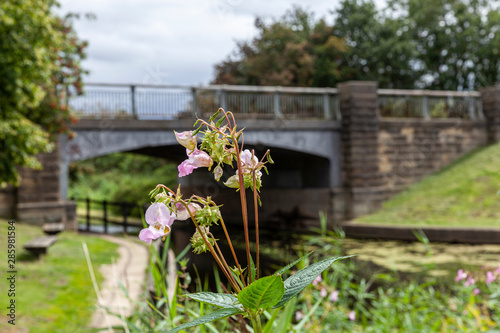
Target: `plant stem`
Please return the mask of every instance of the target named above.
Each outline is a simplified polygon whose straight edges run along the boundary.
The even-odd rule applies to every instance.
[[[235,251],[228,233],[223,219],[222,216],[220,218],[221,224],[223,228],[224,232],[230,248],[237,267],[238,267],[239,272],[240,274],[241,280],[244,286],[246,286],[247,285],[245,280],[243,276],[243,272],[240,265],[236,255],[235,252]]]
[[[256,179],[255,170],[253,170],[252,179],[253,177],[253,183],[254,205],[254,212],[256,240],[256,279],[259,279],[260,275],[260,271],[259,240],[259,229],[258,208],[258,196],[256,186]]]
[[[219,266],[220,267],[235,290],[238,293],[241,289],[234,279],[230,272],[230,268],[226,265],[225,267],[224,265],[211,244],[210,243],[206,238],[195,218],[189,209],[186,203],[181,201],[181,202],[186,208],[198,232],[207,246],[208,246],[209,250]]]
[[[254,330],[254,333],[262,333],[262,328],[261,323],[260,316],[256,314],[254,314],[250,316],[250,321],[251,319],[252,326]]]
[[[249,242],[248,217],[247,203],[246,201],[245,188],[244,184],[243,173],[241,165],[241,161],[238,143],[234,137],[233,138],[234,146],[237,159],[238,176],[239,180],[240,190],[240,198],[241,202],[243,223],[244,229],[245,239],[248,270],[249,272],[251,269],[250,249]],[[249,283],[251,283],[251,274],[249,274]]]

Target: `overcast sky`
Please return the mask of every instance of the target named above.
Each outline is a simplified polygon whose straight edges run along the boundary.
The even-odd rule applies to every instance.
[[[213,69],[215,64],[225,59],[235,48],[236,40],[249,40],[257,34],[253,25],[256,15],[267,17],[281,17],[295,2],[314,12],[317,17],[331,17],[329,11],[336,7],[339,1],[313,0],[299,2],[290,0],[187,0],[61,0],[61,13],[74,12],[95,14],[96,20],[82,19],[75,21],[75,28],[80,38],[89,41],[88,56],[83,65],[91,74],[85,78],[85,82],[114,83],[142,83],[155,84],[206,85],[213,77]]]

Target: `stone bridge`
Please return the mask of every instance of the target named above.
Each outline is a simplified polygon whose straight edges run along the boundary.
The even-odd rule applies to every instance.
[[[338,90],[321,90],[315,105],[321,105],[319,117],[296,117],[285,109],[289,100],[275,92],[271,94],[274,108],[273,116],[234,110],[239,126],[247,128],[244,133],[245,147],[253,148],[259,156],[269,148],[276,163],[269,168],[271,176],[263,179],[262,200],[262,221],[285,228],[317,225],[319,210],[328,214],[330,225],[376,210],[383,201],[425,176],[440,169],[470,150],[500,140],[500,87],[492,87],[477,93],[404,91],[379,90],[375,82],[348,82],[338,86]],[[67,201],[67,174],[69,163],[121,151],[145,154],[179,162],[185,159],[185,150],[176,143],[173,131],[191,130],[194,119],[193,112],[185,112],[169,119],[147,119],[136,115],[136,110],[133,105],[134,115],[131,119],[109,118],[83,119],[71,128],[78,134],[71,141],[61,135],[56,152],[40,156],[45,169],[41,171],[22,170],[23,181],[19,189],[11,189],[0,191],[0,214],[36,223],[59,220],[74,226],[74,204]],[[223,214],[237,220],[239,203],[233,193],[213,181],[208,172],[197,172],[190,176],[181,178],[180,183],[186,194],[193,193],[212,196],[216,202],[225,204]],[[333,101],[330,93],[336,94],[341,117],[329,116]],[[189,104],[199,107],[198,94]],[[416,104],[420,105],[419,114],[414,114]],[[224,97],[222,104],[229,103],[229,97]],[[309,88],[305,93],[309,95],[314,91]]]

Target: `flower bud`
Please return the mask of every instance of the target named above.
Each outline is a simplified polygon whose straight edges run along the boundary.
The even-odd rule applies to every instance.
[[[192,131],[186,131],[179,133],[178,133],[174,131],[177,141],[183,146],[187,149],[191,151],[195,150],[197,146],[197,136],[192,134],[194,132]]]
[[[219,165],[214,169],[213,174],[214,172],[214,177],[218,182],[223,174],[223,171],[221,166]]]
[[[230,188],[239,188],[239,179],[237,174],[228,178],[226,182],[224,182],[224,186],[225,185]]]

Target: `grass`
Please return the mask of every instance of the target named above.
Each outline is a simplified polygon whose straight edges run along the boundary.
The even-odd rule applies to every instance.
[[[43,256],[38,260],[22,248],[31,239],[43,234],[39,227],[24,224],[16,222],[16,293],[15,297],[16,305],[16,326],[7,324],[6,316],[0,323],[0,332],[73,332],[88,332],[88,328],[95,305],[96,299],[86,262],[81,242],[86,242],[88,247],[98,282],[102,282],[103,278],[98,269],[102,264],[110,264],[113,257],[117,257],[117,245],[97,237],[79,235],[70,231],[66,231],[58,235],[58,241],[49,248],[47,255]],[[1,253],[1,262],[7,265],[7,221],[0,219],[0,227],[2,235],[0,239],[0,248],[5,249]],[[2,277],[0,281],[0,289],[4,292],[8,286],[8,281]],[[5,309],[9,301],[7,297],[2,296],[1,307]]]
[[[427,226],[483,227],[500,227],[500,197],[496,195],[500,187],[500,144],[495,144],[475,151],[464,156],[442,170],[411,186],[400,194],[386,202],[378,212],[357,218],[354,222],[396,225]]]

